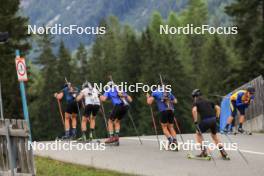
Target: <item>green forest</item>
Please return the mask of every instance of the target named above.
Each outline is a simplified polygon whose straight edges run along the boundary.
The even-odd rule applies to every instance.
[[[185,9],[179,13],[171,11],[165,20],[158,12],[153,13],[147,27],[143,31],[139,32],[130,26],[121,24],[118,18],[114,16],[101,20],[100,25],[107,28],[107,34],[97,36],[90,50],[81,42],[75,53],[71,53],[62,39],[59,44],[54,43],[52,35],[28,36],[27,31],[28,18],[19,15],[19,0],[1,2],[0,11],[0,31],[7,31],[11,34],[8,42],[0,45],[0,76],[2,87],[4,114],[4,118],[23,118],[21,101],[14,61],[15,57],[15,49],[20,49],[21,55],[27,58],[27,54],[33,49],[32,40],[36,41],[35,49],[38,54],[36,58],[27,61],[29,80],[26,84],[27,95],[33,140],[51,140],[63,132],[60,116],[56,100],[52,94],[61,89],[65,82],[65,76],[74,85],[78,87],[86,80],[97,83],[109,81],[108,75],[112,75],[115,82],[127,82],[131,84],[138,82],[146,84],[157,84],[159,80],[159,72],[167,83],[172,85],[172,90],[178,100],[176,107],[176,115],[183,133],[194,131],[191,113],[192,102],[191,91],[195,88],[201,89],[204,95],[219,103],[220,98],[209,96],[213,94],[225,95],[242,84],[264,73],[264,0],[236,0],[231,4],[225,7],[225,12],[230,18],[230,24],[238,27],[238,34],[234,35],[159,35],[159,25],[166,24],[173,26],[184,26],[189,23],[198,26],[208,24],[210,19],[207,4],[202,0],[189,0]],[[154,134],[149,107],[146,103],[146,98],[143,92],[130,94],[134,100],[130,110],[140,134],[145,135]],[[99,114],[96,120],[96,136],[105,138],[107,135],[102,116]],[[132,124],[126,117],[122,122],[121,136],[135,135]],[[105,103],[106,115],[111,111],[110,103]],[[215,20],[215,26],[219,25]]]

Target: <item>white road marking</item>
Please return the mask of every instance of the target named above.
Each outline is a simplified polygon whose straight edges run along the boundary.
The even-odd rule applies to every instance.
[[[255,154],[260,155],[264,155],[264,153],[262,152],[258,152],[247,150],[240,149],[241,152],[246,153]]]

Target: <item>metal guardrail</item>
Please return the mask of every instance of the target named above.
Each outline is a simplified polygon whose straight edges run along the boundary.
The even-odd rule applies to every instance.
[[[28,150],[29,132],[26,121],[24,120],[8,119],[0,120],[0,176],[35,176],[36,174],[34,163],[34,158],[32,149]]]

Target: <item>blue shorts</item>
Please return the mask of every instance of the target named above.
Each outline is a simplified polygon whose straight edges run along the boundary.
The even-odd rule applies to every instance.
[[[199,127],[201,131],[201,133],[203,133],[209,130],[209,128],[212,134],[216,134],[217,132],[216,117],[209,117],[211,118],[206,118],[202,120],[199,124]]]
[[[231,112],[231,116],[235,118],[237,114],[237,109],[239,111],[240,115],[245,115],[245,107],[240,107],[236,106],[236,101],[231,101],[230,106]]]

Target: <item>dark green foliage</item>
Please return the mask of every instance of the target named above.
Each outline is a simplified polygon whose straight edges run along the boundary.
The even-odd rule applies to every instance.
[[[107,30],[106,35],[97,35],[93,44],[88,50],[85,44],[80,44],[73,56],[67,48],[72,46],[65,45],[63,41],[60,42],[58,52],[54,54],[55,48],[53,44],[54,39],[47,35],[41,36],[38,40],[38,56],[30,66],[30,86],[28,90],[30,116],[32,120],[33,137],[38,140],[43,139],[53,139],[63,131],[56,100],[52,95],[60,90],[65,82],[65,77],[75,86],[80,87],[85,80],[95,83],[107,83],[111,74],[116,83],[125,82],[129,85],[139,82],[150,85],[155,84],[160,84],[159,73],[163,76],[165,82],[172,85],[172,91],[178,99],[175,114],[179,122],[182,132],[193,132],[191,113],[192,104],[191,95],[192,89],[199,88],[209,98],[220,102],[217,98],[210,97],[210,93],[223,95],[238,87],[243,82],[248,81],[264,71],[263,41],[264,37],[263,14],[263,0],[237,0],[225,9],[239,29],[239,34],[231,36],[215,35],[159,35],[159,28],[161,24],[173,26],[184,26],[189,23],[197,26],[214,23],[218,25],[223,19],[227,19],[225,15],[212,19],[213,7],[218,6],[223,10],[223,4],[229,3],[229,1],[218,2],[209,0],[207,4],[200,0],[191,0],[187,2],[179,1],[177,5],[174,1],[169,1],[160,9],[152,15],[147,26],[139,33],[135,31],[133,25],[124,25],[119,22],[125,20],[112,16],[100,20],[100,26],[105,26]],[[22,44],[18,41],[26,41],[25,28],[26,18],[17,17],[7,20],[2,17],[8,13],[14,16],[18,8],[18,1],[13,1],[6,4],[11,9],[7,13],[4,6],[0,6],[0,32],[9,29],[14,38],[8,43],[0,46],[1,60],[1,68],[6,68],[0,70],[3,87],[4,108],[6,116],[21,116],[21,111],[17,80],[14,70],[14,51],[17,47],[22,50],[23,55],[28,48],[28,43]],[[146,103],[146,92],[141,91],[136,93],[129,92],[133,99],[131,104],[130,111],[141,134],[154,134],[151,116],[149,107]],[[122,121],[121,136],[136,135],[128,116]],[[103,137],[107,135],[104,122],[100,112],[96,120],[96,136]],[[118,5],[123,13],[128,10],[127,4],[138,9],[138,2],[135,4],[131,2]],[[104,103],[107,118],[112,110],[111,102]],[[153,105],[157,124],[161,133],[156,105]],[[183,11],[175,13],[172,9],[178,9],[178,6],[185,7]],[[113,4],[106,2],[107,6],[113,8]],[[219,14],[221,9],[215,9]],[[78,118],[78,128],[80,127]]]
[[[28,19],[23,17],[18,16],[17,13],[19,9],[19,0],[15,0],[11,1],[7,1],[1,2],[0,11],[0,32],[8,32],[10,37],[7,43],[0,44],[0,79],[2,86],[2,93],[4,112],[4,118],[23,118],[22,107],[21,98],[20,100],[19,84],[17,78],[15,67],[15,50],[20,49],[21,54],[22,58],[26,54],[30,46],[27,39],[28,38],[27,34],[27,30],[26,26]],[[30,77],[30,73],[28,76]]]
[[[231,16],[236,26],[238,26],[239,31],[235,38],[233,45],[239,59],[240,59],[240,63],[234,69],[237,73],[230,82],[236,80],[240,84],[245,82],[256,77],[260,74],[264,74],[264,54],[263,50],[264,46],[264,0],[237,0],[225,9],[227,14]]]

